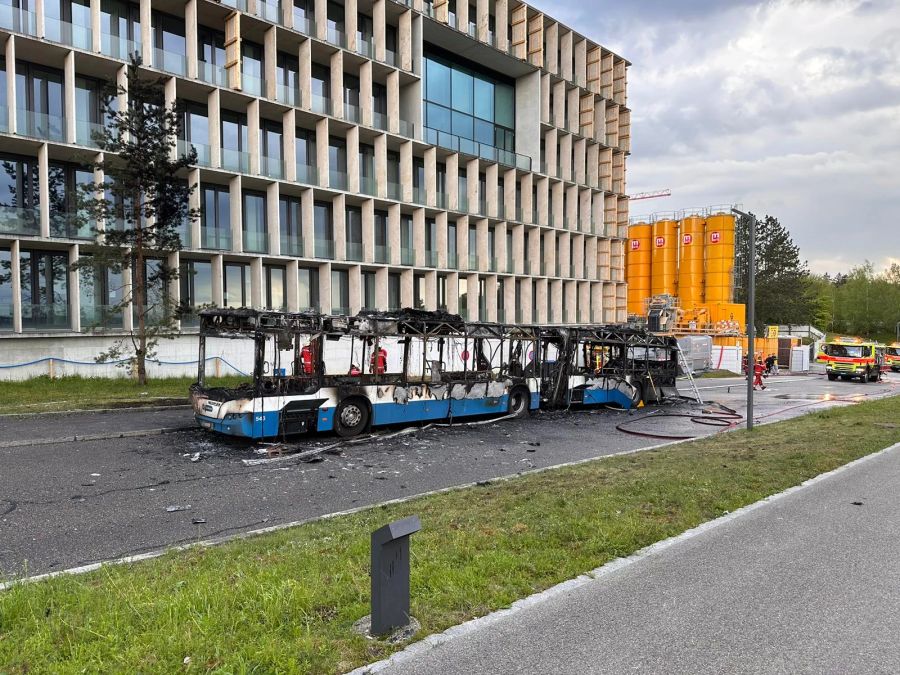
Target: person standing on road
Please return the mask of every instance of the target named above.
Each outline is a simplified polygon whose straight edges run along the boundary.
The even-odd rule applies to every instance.
[[[756,390],[758,385],[763,390],[767,389],[763,381],[762,377],[765,370],[765,367],[761,359],[756,362],[754,368],[754,372],[753,389]]]

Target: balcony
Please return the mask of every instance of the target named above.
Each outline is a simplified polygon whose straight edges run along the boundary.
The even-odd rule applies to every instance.
[[[314,166],[303,164],[296,164],[296,182],[312,185],[318,185],[318,169]]]
[[[427,203],[426,190],[423,188],[413,186],[413,202],[422,205],[426,205]]]
[[[363,261],[363,247],[362,242],[353,242],[347,241],[345,245],[346,251],[345,258],[349,261]]]
[[[50,234],[54,237],[63,237],[67,238],[91,240],[94,238],[95,222],[83,215],[72,213],[57,212],[50,214]]]
[[[334,241],[330,239],[322,239],[316,238],[314,242],[314,254],[316,258],[334,259]]]
[[[416,138],[415,129],[415,124],[406,120],[400,119],[398,122],[399,133],[404,136],[415,139]]]
[[[387,186],[387,198],[395,200],[400,200],[401,196],[401,187],[399,183],[388,181]]]
[[[469,213],[468,199],[466,194],[460,192],[458,195],[458,211],[465,213]]]
[[[295,13],[294,18],[294,30],[299,31],[305,35],[310,35],[315,38],[316,34],[316,20],[310,16],[297,16]]]
[[[478,263],[478,259],[477,255],[469,254],[467,260],[468,264],[467,269],[470,271],[477,271],[479,267]]]
[[[458,269],[458,255],[455,253],[448,253],[446,257],[447,257],[447,261],[446,265],[448,269]]]
[[[333,108],[332,99],[313,93],[311,96],[311,109],[314,113],[328,115],[332,115]]]
[[[23,109],[17,109],[17,134],[34,138],[64,142],[66,125],[64,116],[34,112]]]
[[[182,139],[177,139],[177,151],[180,156],[188,155],[192,148],[197,152],[197,166],[211,166],[211,149],[209,145],[189,142]]]
[[[31,35],[37,35],[37,26],[36,13],[10,6],[10,4],[4,4],[0,6],[0,28]]]
[[[250,158],[249,153],[237,150],[221,148],[221,168],[230,171],[245,173],[249,172],[250,166]]]
[[[360,176],[359,181],[359,189],[360,193],[372,196],[377,196],[377,186],[374,178],[364,176]]]
[[[436,251],[427,250],[423,252],[424,262],[424,266],[431,268],[435,268],[438,267],[438,256]]]
[[[506,273],[511,274],[516,273],[514,257],[511,253],[507,255],[506,264]]]
[[[359,124],[361,117],[361,115],[359,106],[344,102],[343,107],[343,117],[346,121]]]
[[[158,48],[154,48],[153,53],[153,67],[168,72],[183,76],[187,74],[187,59],[185,55],[166,51]]]
[[[436,192],[436,206],[441,209],[447,210],[449,207],[449,199],[447,193],[441,192]]]
[[[0,233],[5,234],[12,234],[40,236],[40,218],[38,208],[20,207],[0,205]]]
[[[391,250],[389,246],[376,244],[374,247],[374,263],[390,264],[391,260]]]
[[[406,247],[401,247],[401,264],[410,266],[415,265],[415,254],[414,249]]]
[[[76,143],[80,145],[96,148],[100,148],[100,144],[95,139],[95,135],[99,135],[102,139],[105,125],[86,120],[76,119],[75,123],[76,129]]]
[[[348,183],[348,177],[346,172],[334,170],[329,170],[329,187],[335,189],[346,190]]]
[[[375,59],[375,49],[374,38],[371,36],[357,36],[356,52],[370,59]]]
[[[45,39],[54,42],[69,45],[82,50],[92,50],[92,30],[90,26],[75,25],[69,22],[48,16],[45,16]]]
[[[9,116],[8,117],[9,108],[4,105],[0,105],[0,132],[8,132],[9,130],[8,122]]]
[[[502,220],[506,219],[506,212],[505,205],[502,201],[497,203],[496,210],[496,218]]]
[[[268,3],[261,0],[257,0],[256,14],[261,18],[272,23],[282,23],[282,18],[281,7],[280,3]]]
[[[281,233],[280,238],[280,251],[281,255],[303,257],[305,253],[304,241],[300,235],[293,234]]]
[[[223,87],[227,87],[229,83],[226,69],[222,66],[202,61],[198,61],[198,75],[199,79],[210,84]]]
[[[326,33],[326,40],[333,45],[343,48],[347,48],[347,39],[345,33],[332,26],[328,26]]]
[[[492,146],[480,143],[431,128],[425,127],[423,137],[424,142],[440,146],[453,151],[475,156],[490,161],[527,171],[531,171],[532,159],[528,157]]]
[[[495,257],[490,257],[488,260],[488,271],[496,273],[498,270],[498,259]]]
[[[243,230],[243,249],[245,252],[258,253],[268,253],[268,237],[266,231],[251,231]]]
[[[260,174],[275,179],[283,179],[285,174],[285,169],[283,159],[261,155],[260,158]]]
[[[0,332],[9,332],[13,330],[13,307],[12,303],[0,303]]]
[[[127,60],[135,53],[142,54],[142,46],[140,41],[134,41],[122,36],[101,32],[101,53],[110,57],[123,60]]]
[[[388,119],[386,114],[378,112],[373,112],[372,117],[372,127],[385,131],[388,129]]]
[[[264,90],[263,81],[260,77],[243,72],[241,74],[241,88],[244,92],[253,96],[260,97],[264,96]]]
[[[300,106],[300,93],[298,88],[279,83],[276,87],[276,97],[279,102],[292,106]]]
[[[350,308],[345,306],[335,306],[333,305],[330,313],[334,315],[343,316],[349,316],[351,313]]]
[[[200,232],[201,234],[201,248],[213,250],[232,250],[231,234],[231,230],[223,228],[206,226],[201,226]]]
[[[102,332],[106,330],[121,330],[123,327],[123,311],[115,305],[83,305],[80,307],[81,327],[81,332],[86,333],[93,333]]]
[[[22,303],[22,322],[23,330],[28,331],[61,330],[70,330],[69,308],[67,303],[36,304],[28,304]]]
[[[398,59],[397,54],[395,51],[385,48],[385,58],[384,62],[391,66],[398,67]]]
[[[248,4],[247,0],[220,0],[221,4],[244,12],[248,12]]]

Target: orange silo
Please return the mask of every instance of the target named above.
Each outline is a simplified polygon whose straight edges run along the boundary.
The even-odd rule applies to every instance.
[[[706,224],[705,249],[706,268],[705,289],[705,302],[708,304],[733,302],[733,284],[735,249],[735,219],[733,215],[726,213],[717,213],[707,217]]]
[[[677,234],[678,224],[674,219],[662,218],[653,223],[652,232],[651,296],[662,295],[676,295],[677,281],[677,259],[678,245]]]
[[[640,222],[630,226],[628,231],[629,237],[626,254],[626,276],[628,292],[627,299],[627,310],[629,314],[642,315],[646,313],[645,302],[650,295],[651,275],[651,236],[652,226],[648,223]]]
[[[703,217],[695,214],[684,216],[680,222],[678,277],[677,286],[680,306],[684,309],[692,308],[702,304],[704,300],[704,235],[705,221]]]

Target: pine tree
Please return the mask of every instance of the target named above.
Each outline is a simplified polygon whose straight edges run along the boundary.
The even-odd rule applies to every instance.
[[[179,174],[197,161],[196,150],[173,159],[179,127],[179,117],[175,106],[166,106],[164,99],[164,79],[144,79],[139,56],[133,55],[128,66],[125,87],[109,86],[104,99],[105,128],[94,133],[94,139],[103,154],[91,167],[104,173],[102,182],[80,186],[78,218],[105,225],[95,228],[97,242],[90,255],[78,261],[73,267],[120,272],[124,269],[132,269],[132,282],[112,311],[123,311],[133,307],[135,325],[131,332],[97,357],[98,362],[124,358],[141,384],[146,384],[146,359],[154,357],[159,339],[175,337],[176,315],[170,288],[179,271],[166,265],[166,256],[183,248],[178,229],[198,217],[198,211],[189,208],[189,199],[193,188]],[[126,104],[120,109],[119,100]]]

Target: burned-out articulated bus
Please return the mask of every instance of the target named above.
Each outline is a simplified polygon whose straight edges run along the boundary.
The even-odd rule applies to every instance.
[[[661,361],[652,350],[665,344],[651,345],[646,334],[628,334],[620,329],[547,327],[468,322],[453,314],[407,309],[391,312],[364,311],[353,317],[303,313],[285,313],[244,309],[208,309],[200,312],[200,376],[191,389],[191,400],[197,421],[204,428],[224,434],[252,438],[274,437],[310,431],[333,431],[342,437],[353,436],[375,426],[456,419],[476,416],[509,414],[520,416],[540,407],[603,404],[630,407],[648,395],[648,379],[661,391],[663,384],[674,385],[674,373],[662,372],[673,358],[671,352]],[[254,354],[252,380],[234,388],[208,387],[204,370],[208,340],[221,338],[247,340]]]

